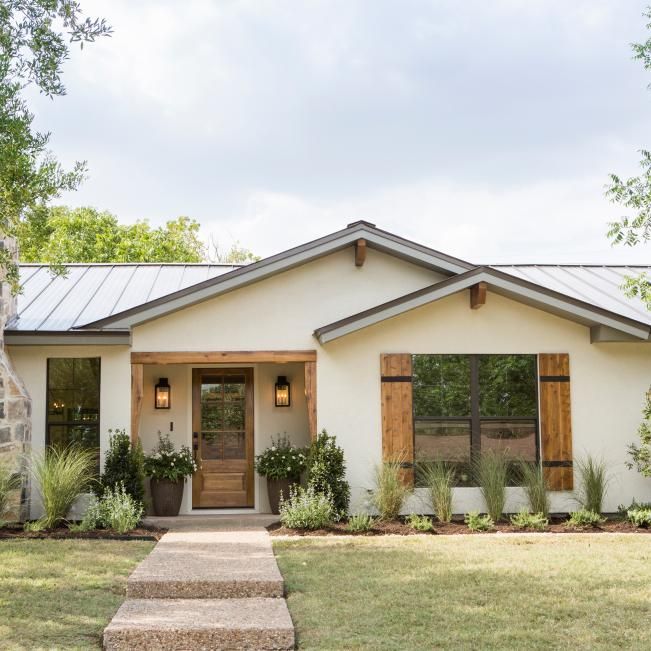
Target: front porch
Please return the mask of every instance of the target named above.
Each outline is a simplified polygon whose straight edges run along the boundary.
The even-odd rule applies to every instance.
[[[296,351],[131,352],[131,434],[133,442],[140,440],[146,454],[157,444],[158,433],[169,434],[176,447],[189,445],[201,467],[187,482],[180,514],[196,516],[224,513],[231,515],[270,512],[265,480],[254,473],[253,461],[271,442],[271,436],[286,434],[296,446],[307,446],[316,434],[316,350]],[[290,405],[275,406],[275,385],[279,376],[285,376],[290,384]],[[170,399],[165,408],[155,407],[155,386],[161,378],[166,378],[170,388]]]

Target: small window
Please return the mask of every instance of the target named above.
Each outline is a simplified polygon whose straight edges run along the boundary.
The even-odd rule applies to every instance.
[[[456,467],[458,485],[475,486],[472,467],[483,451],[491,450],[505,454],[514,464],[521,460],[535,463],[538,459],[536,359],[535,355],[414,355],[413,360],[413,393],[415,454],[418,464],[440,459]]]
[[[48,358],[47,373],[47,407],[46,444],[55,446],[79,445],[97,450],[99,463],[99,449],[100,445],[99,428],[100,400],[100,358]]]

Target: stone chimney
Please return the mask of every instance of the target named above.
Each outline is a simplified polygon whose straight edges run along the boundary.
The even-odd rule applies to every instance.
[[[22,521],[29,516],[30,485],[27,464],[27,458],[30,451],[31,435],[31,399],[22,380],[16,371],[5,347],[5,328],[16,315],[17,301],[16,296],[12,294],[10,286],[0,272],[0,465],[6,467],[10,472],[19,474],[22,478],[22,488],[14,495],[10,505],[11,512],[4,515],[4,519],[18,519]],[[0,247],[12,251],[14,260],[18,260],[15,240],[5,237],[0,242]]]

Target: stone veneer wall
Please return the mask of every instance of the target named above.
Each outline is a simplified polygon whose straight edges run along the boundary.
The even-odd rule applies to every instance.
[[[23,479],[21,490],[16,492],[11,501],[11,511],[3,518],[25,520],[29,515],[30,484],[27,463],[31,440],[31,399],[21,379],[14,368],[12,361],[4,346],[4,334],[5,326],[16,313],[16,297],[12,295],[9,284],[1,281],[0,286],[0,463],[14,473],[19,473]],[[15,246],[11,240],[0,241],[0,246],[11,247],[15,252]]]

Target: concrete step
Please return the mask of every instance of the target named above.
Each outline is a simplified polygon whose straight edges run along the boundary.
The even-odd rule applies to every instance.
[[[152,552],[134,571],[128,580],[126,597],[136,599],[207,599],[265,597],[282,597],[284,593],[284,583],[273,554],[268,536],[265,531],[213,532],[171,532],[165,535]]]
[[[217,650],[253,649],[260,650],[287,650],[295,648],[294,630],[285,599],[265,598],[243,599],[126,599],[104,632],[103,643],[105,651],[140,650],[144,651]]]

